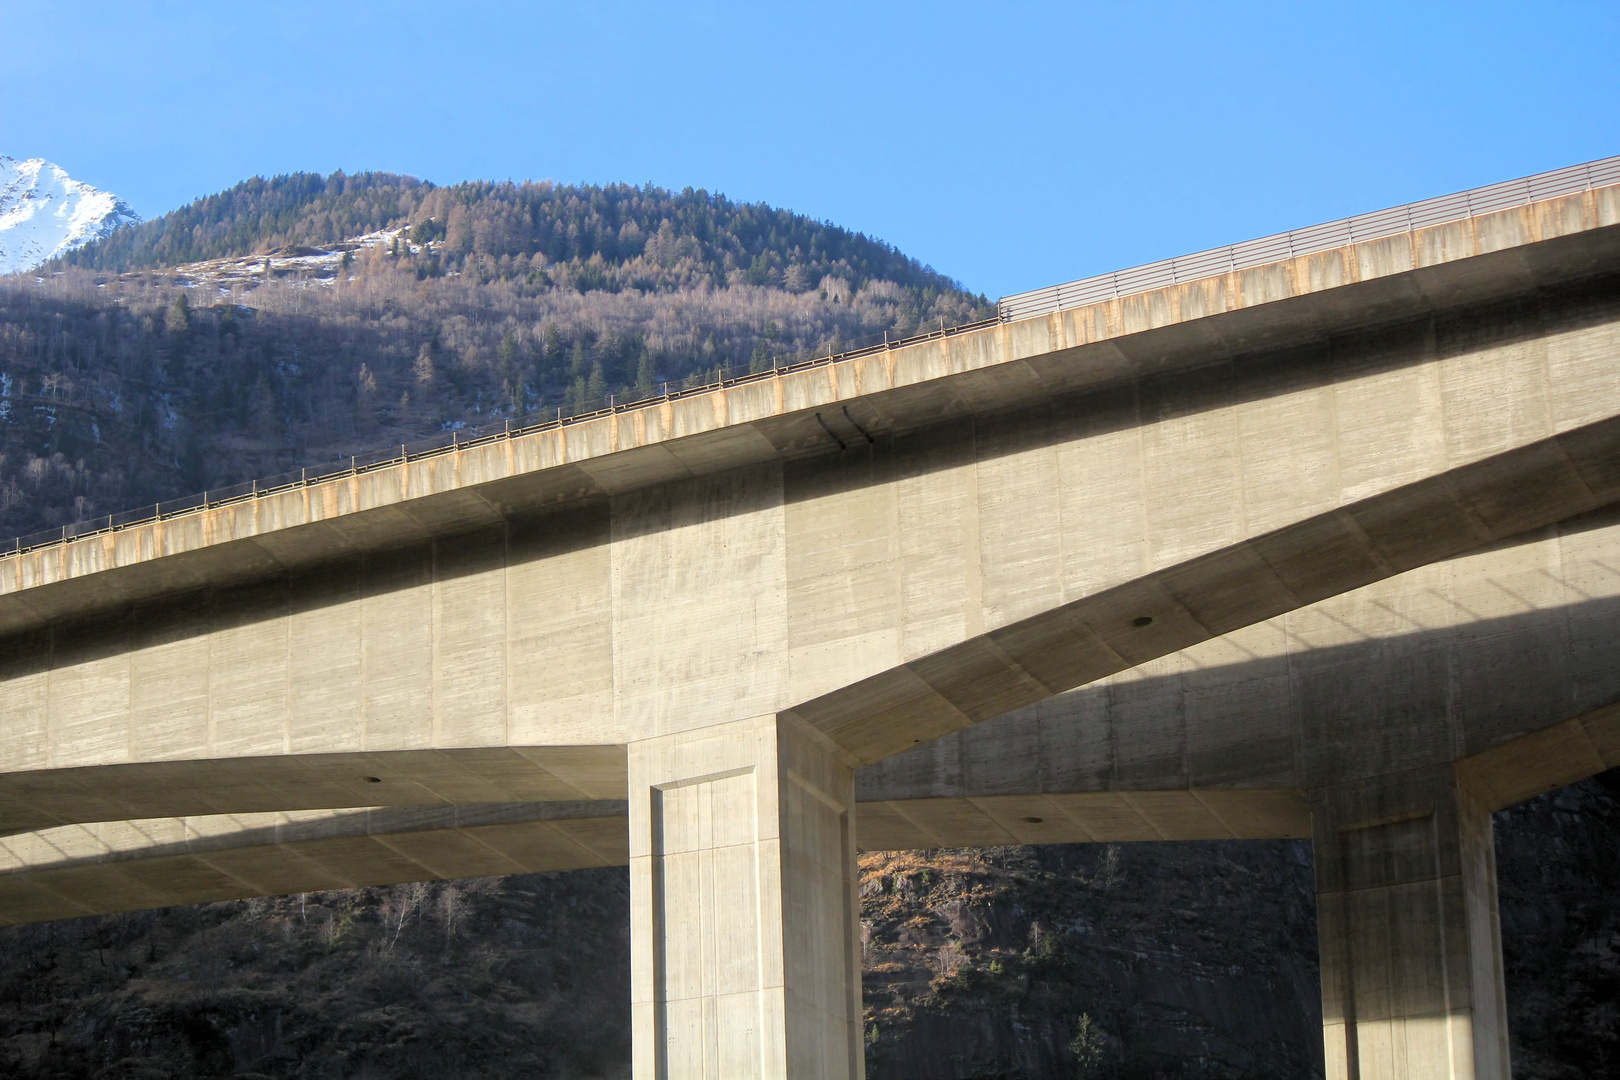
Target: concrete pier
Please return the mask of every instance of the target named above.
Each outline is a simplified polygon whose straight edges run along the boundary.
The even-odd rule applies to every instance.
[[[1490,809],[1449,767],[1442,767],[1354,782],[1318,792],[1315,799],[1315,850],[1326,1072],[1328,1080],[1511,1080]]]
[[[824,738],[798,721],[768,715],[630,744],[632,1011],[636,1080],[750,1080],[788,1076],[851,1080],[865,1075],[861,1032],[859,919],[855,894],[854,790],[851,772]]]

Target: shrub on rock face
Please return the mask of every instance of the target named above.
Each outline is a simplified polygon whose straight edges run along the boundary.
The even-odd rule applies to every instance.
[[[867,1022],[880,1032],[867,1051],[872,1080],[1011,1077],[1123,1076],[1268,1075],[1255,1070],[1277,1066],[1277,1075],[1306,1076],[1321,1071],[1311,870],[1302,845],[1292,842],[1018,848],[867,854],[862,860]],[[1176,911],[1206,912],[1210,933],[1180,917]],[[877,879],[894,883],[892,890],[868,888]]]
[[[608,870],[273,898],[39,925],[0,932],[0,1071],[21,1080],[105,1075],[113,1078],[251,1076],[317,1078],[350,1076],[463,1078],[626,1076],[629,1059],[627,881],[624,870]]]
[[[1069,1040],[1068,1047],[1077,1080],[1088,1080],[1101,1074],[1107,1060],[1109,1049],[1106,1036],[1100,1026],[1093,1021],[1089,1013],[1082,1012],[1075,1020],[1073,1036]]]

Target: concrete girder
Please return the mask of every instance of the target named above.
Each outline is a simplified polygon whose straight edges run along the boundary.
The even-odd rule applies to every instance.
[[[613,749],[664,729],[790,711],[832,736],[855,761],[871,760],[1342,589],[1590,508],[1615,497],[1620,391],[1611,358],[1620,345],[1614,298],[1602,288],[1444,327],[1425,324],[1249,365],[1225,364],[992,420],[893,438],[859,455],[737,470],[268,580],[119,608],[1,639],[0,812],[12,826],[300,807],[376,805],[380,792],[356,789],[372,755],[397,753],[422,775],[413,802],[600,797],[600,789],[519,760],[526,748],[572,746],[606,777],[623,774]],[[336,771],[325,793],[297,789],[309,766]],[[447,780],[432,774],[453,760],[485,761]]]
[[[513,803],[203,816],[62,826],[0,838],[0,926],[287,893],[628,864],[628,820],[622,799],[581,803]],[[896,798],[856,802],[857,841],[862,851],[1025,844],[1305,838],[1312,836],[1312,808],[1308,793],[1290,788],[1195,788]],[[1600,708],[1546,729],[1512,739],[1457,762],[1457,775],[1486,812],[1620,766],[1619,705]]]
[[[421,881],[626,864],[625,804],[621,802],[506,803],[444,807],[229,815],[74,825],[0,839],[0,922],[14,924],[250,897]]]
[[[621,746],[567,746],[559,747],[503,747],[238,757],[147,762],[0,774],[0,834],[74,823],[368,807],[453,807],[457,805],[622,799],[626,781],[625,749]]]
[[[1059,696],[857,771],[857,841],[864,850],[1045,843],[1305,837],[1312,834],[1309,791],[1448,763],[1461,748],[1457,771],[1484,809],[1493,810],[1620,764],[1620,681],[1612,661],[1620,628],[1620,516],[1612,510],[1387,579],[1310,606],[1270,624],[1205,642],[1171,659]],[[319,811],[66,826],[0,839],[0,896],[0,918],[20,920],[357,884],[385,884],[405,876],[454,877],[496,872],[487,847],[462,842],[473,815],[509,814],[513,823],[564,804],[444,806],[452,789],[490,798],[488,787],[451,789],[443,772],[427,786],[400,782],[438,755],[381,755],[327,763],[330,770],[371,768],[389,778],[360,791],[429,805],[367,812]],[[1359,727],[1371,746],[1407,751],[1368,766],[1333,768],[1355,758],[1340,742],[1348,727]],[[592,826],[622,837],[627,824],[621,802],[594,802]],[[222,859],[234,848],[240,871],[227,881],[199,873],[196,859]],[[319,878],[299,846],[312,841],[348,876]],[[553,861],[532,854],[521,868],[535,871],[583,865],[566,845]],[[601,790],[623,797],[624,751],[619,750]],[[1535,659],[1501,680],[1503,651]],[[52,901],[57,881],[74,883],[76,900]],[[144,860],[137,887],[126,887],[134,860]],[[448,774],[465,786],[472,761]],[[1363,727],[1383,715],[1392,718],[1385,731]],[[620,850],[600,838],[590,845],[599,853]],[[1137,753],[1106,756],[1135,739]],[[483,767],[508,759],[490,751]]]
[[[217,586],[490,525],[520,514],[754,464],[824,454],[831,448],[816,411],[849,405],[865,429],[887,435],[1026,407],[1052,398],[1305,344],[1372,325],[1400,323],[1534,294],[1613,272],[1620,231],[1619,184],[1483,215],[897,349],[729,386],[571,425],[353,475],[0,559],[0,632],[15,631],[172,592]]]
[[[509,803],[162,818],[62,826],[0,837],[0,925],[300,892],[628,864],[628,820],[623,799],[586,803]],[[1031,843],[1072,843],[1168,840],[1304,838],[1310,835],[1310,802],[1296,790],[1113,792],[869,802],[856,806],[861,851]]]
[[[1611,496],[1617,421],[1601,421],[1303,521],[980,635],[796,709],[798,716],[834,722],[829,732],[849,752],[882,737],[908,747],[1051,696],[1065,686],[1151,661],[1205,640],[1235,640],[1243,623],[1260,624],[1304,599],[1391,574],[1403,564],[1442,558],[1453,547],[1473,547],[1498,533],[1579,511]],[[169,666],[153,670],[156,703],[144,713],[133,708],[133,696],[143,692],[118,639],[90,651],[111,660],[60,662],[60,683],[43,657],[73,655],[75,636],[67,630],[31,653],[29,638],[13,638],[11,667],[40,673],[6,682],[10,771],[0,772],[0,828],[18,830],[73,822],[368,805],[449,805],[470,802],[622,798],[625,749],[621,746],[442,746],[384,751],[388,728],[369,738],[379,748],[338,753],[266,753],[294,737],[269,728],[264,747],[230,754],[227,743],[215,743],[214,756],[127,761],[146,736],[108,716],[98,699],[110,688],[131,703],[124,724],[150,715],[154,724],[172,725],[177,683]],[[98,740],[116,731],[125,762],[22,770],[16,764],[41,750],[23,743],[32,713],[52,696],[91,705],[91,717],[66,716],[37,728],[47,742],[80,730]],[[888,682],[922,688],[902,714],[910,729],[846,724],[861,713],[844,701]],[[454,692],[476,695],[468,709],[489,709],[500,719],[502,690],[513,681],[482,679],[475,668]],[[298,679],[327,695],[312,700],[329,707],[332,688],[342,689],[342,671],[320,669],[335,649],[322,648]],[[306,743],[337,745],[359,739],[338,729],[329,710],[312,713]],[[270,720],[285,723],[285,696],[303,690],[284,667],[271,670]],[[183,619],[180,634],[163,626],[142,633],[157,642],[152,654],[188,645]],[[541,678],[573,678],[569,652],[548,657]],[[284,622],[266,622],[271,649],[283,649],[296,631]],[[478,581],[483,557],[461,574],[454,565],[439,588]],[[994,723],[968,756],[1005,757],[989,747],[1004,737]],[[1308,774],[1266,775],[1264,783],[1281,787],[1312,787]],[[578,623],[545,626],[543,631],[572,649]],[[1214,784],[1254,784],[1254,760]],[[490,601],[470,614],[485,618],[511,586],[498,580]],[[418,632],[430,641],[434,625],[449,631],[449,619],[424,609],[432,621]],[[1448,561],[1455,566],[1488,565],[1497,553]],[[219,708],[224,690],[198,697],[198,709]],[[263,658],[236,648],[226,654],[250,665]],[[1575,535],[1608,538],[1604,529],[1580,525]],[[510,722],[494,725],[494,738],[515,738]],[[397,665],[411,676],[421,673],[409,657]],[[208,653],[183,678],[208,669]],[[1298,648],[1320,651],[1320,641],[1299,640]],[[1507,501],[1513,492],[1530,492],[1516,506]],[[1153,615],[1150,627],[1133,627],[1143,614]],[[334,635],[347,633],[348,622],[334,622]]]
[[[854,760],[867,764],[1111,675],[1382,579],[1596,509],[1620,498],[1620,419],[1585,427],[1330,511],[1004,626],[821,696],[789,710],[846,749]]]
[[[1620,764],[1615,704],[1620,699],[1620,509],[1614,508],[1400,574],[1233,632],[962,730],[857,770],[860,800],[958,799],[1010,793],[1244,789],[1312,790],[1353,780],[1465,760],[1476,773],[1477,795],[1495,809]]]
[[[1420,481],[1012,623],[785,711],[830,737],[851,759],[872,761],[1051,698],[1057,693],[1226,635],[1414,565],[1443,560],[1505,533],[1586,511],[1620,493],[1620,421],[1604,421]],[[15,830],[76,822],[339,807],[616,798],[624,792],[624,751],[622,745],[458,746],[321,753],[245,753],[0,772],[0,829]],[[22,641],[12,665],[54,676],[49,655],[72,655],[73,637],[66,633],[50,643]],[[137,690],[117,641],[88,649],[113,659],[108,676],[128,696]],[[53,662],[75,681],[54,684],[65,699],[98,663]],[[455,690],[482,696],[471,707],[499,705],[500,686],[476,681]],[[154,722],[169,724],[173,682],[164,679]],[[274,703],[290,691],[285,672],[272,668]],[[86,729],[87,738],[102,739],[110,724],[103,716]],[[271,623],[271,646],[285,649],[289,631]],[[1535,496],[1503,509],[1508,493],[1529,489]],[[1308,787],[1308,778],[1295,776],[1267,782]],[[318,734],[331,731],[330,718],[315,714]],[[52,683],[34,677],[35,694],[49,694]]]

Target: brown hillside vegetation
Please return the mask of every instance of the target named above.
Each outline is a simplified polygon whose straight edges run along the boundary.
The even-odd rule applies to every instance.
[[[587,411],[621,401],[770,365],[772,358],[841,347],[844,342],[912,322],[906,293],[892,282],[831,280],[815,293],[746,284],[645,293],[528,288],[520,282],[417,276],[380,247],[334,281],[273,279],[236,298],[205,305],[185,277],[157,274],[108,276],[70,269],[46,280],[0,279],[0,520],[13,536],[459,427]],[[934,320],[953,325],[980,313],[969,301],[954,297],[931,308]]]
[[[651,187],[473,183],[442,187],[388,174],[258,178],[78,250],[36,275],[0,278],[0,526],[18,535],[470,425],[570,414],[769,366],[778,358],[839,349],[857,338],[972,322],[994,312],[988,302],[879,241],[789,212],[691,190],[673,192]]]

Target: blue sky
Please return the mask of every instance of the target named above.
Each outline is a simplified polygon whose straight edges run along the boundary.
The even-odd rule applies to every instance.
[[[1620,3],[1046,3],[582,4],[301,2],[250,4],[0,0],[0,154],[46,157],[151,216],[251,175],[299,170],[390,169],[441,183],[473,178],[651,182],[772,203],[880,237],[991,297],[1620,152]]]

